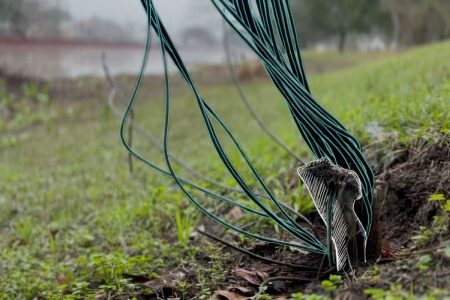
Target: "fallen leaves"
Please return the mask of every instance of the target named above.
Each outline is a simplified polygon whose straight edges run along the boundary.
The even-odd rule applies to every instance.
[[[256,288],[250,288],[239,286],[231,286],[224,290],[220,290],[215,293],[215,299],[232,300],[239,300],[250,299],[257,294],[257,288],[269,277],[268,273],[262,270],[249,270],[240,268],[233,271],[233,274],[237,277],[243,279],[247,282],[254,286]]]
[[[256,286],[259,286],[262,282],[268,278],[268,274],[266,272],[257,270],[253,271],[248,270],[244,269],[236,269],[233,273],[238,277],[239,277]]]

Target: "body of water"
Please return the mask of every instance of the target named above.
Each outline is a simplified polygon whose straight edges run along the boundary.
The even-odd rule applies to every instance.
[[[68,43],[35,41],[31,42],[20,42],[0,41],[0,67],[8,73],[45,79],[64,78],[73,78],[86,75],[103,76],[102,61],[102,54],[106,55],[109,68],[113,74],[136,74],[141,66],[144,50],[144,45],[135,45],[91,43],[86,42],[82,43],[72,42]],[[192,66],[206,64],[221,64],[226,60],[223,47],[215,46],[213,47],[179,48],[180,53],[187,66]],[[159,48],[152,48],[146,70],[146,74],[160,74],[164,71]],[[248,50],[243,49],[239,52],[250,55]],[[175,66],[171,66],[172,71]]]

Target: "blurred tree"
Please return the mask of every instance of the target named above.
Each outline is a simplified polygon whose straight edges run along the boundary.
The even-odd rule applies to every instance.
[[[404,45],[421,44],[445,39],[450,37],[450,0],[383,0],[383,6],[389,10],[391,21],[393,27],[392,36],[392,45],[396,47],[401,44]]]
[[[78,38],[87,39],[97,40],[118,41],[131,41],[133,38],[133,36],[129,34],[127,30],[113,20],[108,19],[96,16],[80,23],[79,26],[80,31],[78,34]]]
[[[26,37],[33,31],[32,33],[38,33],[38,35],[55,36],[59,35],[61,23],[70,19],[70,14],[58,7],[53,6],[49,6],[47,2],[42,0],[0,0],[0,21],[2,29],[2,33],[14,36]]]
[[[292,0],[293,8],[303,41],[312,42],[332,37],[337,37],[339,51],[343,51],[345,47],[347,39],[350,33],[366,33],[376,29],[385,31],[387,27],[388,15],[381,5],[380,0],[341,0],[337,1],[333,0]]]
[[[2,25],[3,31],[21,37],[25,37],[28,25],[28,22],[24,7],[25,7],[25,0],[0,0],[0,18]]]
[[[183,46],[210,46],[216,42],[212,35],[211,35],[210,31],[202,27],[189,27],[183,31],[182,42]]]
[[[66,11],[60,8],[56,7],[50,7],[42,12],[39,20],[37,20],[43,29],[46,34],[54,36],[59,36],[61,33],[61,24],[71,20],[71,15]]]
[[[221,16],[217,12],[210,0],[186,0],[184,1],[186,9],[183,18],[183,27],[179,33],[181,42],[188,45],[198,44],[203,46],[208,45],[210,46],[221,42],[223,33],[222,26],[223,21]]]
[[[28,31],[29,35],[36,37],[61,37],[61,26],[63,23],[71,20],[70,14],[66,11],[58,7],[41,7],[37,9],[38,13],[33,13],[27,12],[27,17],[29,21],[30,27]]]

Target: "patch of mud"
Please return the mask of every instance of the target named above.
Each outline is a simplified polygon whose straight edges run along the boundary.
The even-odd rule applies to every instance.
[[[435,201],[428,201],[429,196],[436,193],[441,193],[450,198],[450,139],[447,137],[434,144],[428,144],[422,141],[417,141],[401,155],[401,159],[377,176],[376,201],[375,205],[378,206],[379,224],[379,236],[386,246],[399,249],[409,245],[411,236],[422,226],[429,226],[434,216],[440,213],[440,205]]]

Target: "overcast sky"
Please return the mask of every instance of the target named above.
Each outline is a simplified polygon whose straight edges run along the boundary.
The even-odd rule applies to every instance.
[[[222,19],[210,0],[153,0],[156,7],[167,29],[175,37],[189,27],[201,27],[216,35],[216,31],[221,30]],[[141,5],[140,0],[47,0],[54,3],[59,3],[61,7],[69,11],[72,16],[75,20],[89,19],[93,16],[98,16],[104,18],[111,19],[123,25],[131,23],[138,26],[133,28],[140,28],[144,29],[147,21],[145,13]],[[138,31],[133,33],[139,35]]]
[[[75,19],[85,19],[95,15],[107,18],[111,18],[123,24],[129,22],[145,24],[146,18],[139,0],[54,0],[69,10]],[[181,21],[186,15],[186,11],[189,7],[189,1],[201,1],[199,0],[155,0],[154,2],[158,9],[167,26],[175,26],[177,22],[180,26]],[[170,11],[170,18],[164,17],[165,16],[169,16]]]

